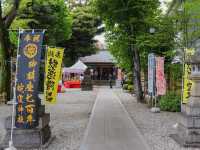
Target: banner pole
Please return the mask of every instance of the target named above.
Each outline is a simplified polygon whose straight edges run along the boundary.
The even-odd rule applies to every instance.
[[[45,85],[46,81],[46,76],[47,74],[46,69],[47,65],[46,67],[47,61],[48,47],[49,46],[45,45],[46,49],[45,47],[45,59],[44,63],[45,69],[44,82],[44,100],[46,103],[46,91],[45,93],[46,87],[46,83]]]
[[[6,150],[13,149],[11,150],[16,150],[16,149],[13,145],[13,138],[14,124],[15,107],[16,105],[16,90],[17,76],[17,69],[18,71],[17,67],[19,55],[19,48],[20,50],[19,46],[20,42],[20,37],[21,31],[22,30],[18,29],[18,34],[19,32],[18,37],[18,46],[17,50],[16,65],[16,69],[15,78],[15,82],[13,92],[14,92],[13,95],[13,100],[12,113],[11,130],[10,138],[11,138],[9,142],[9,148]]]
[[[185,56],[186,58],[185,54],[186,56],[185,51],[185,47],[183,50],[183,54],[182,67],[182,84],[181,97],[181,110],[182,108],[183,101],[184,87],[184,83],[185,69]]]

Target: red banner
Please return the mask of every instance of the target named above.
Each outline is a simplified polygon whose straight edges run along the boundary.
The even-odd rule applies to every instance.
[[[166,82],[164,72],[164,58],[162,57],[156,57],[156,83],[157,95],[165,95],[166,93]]]

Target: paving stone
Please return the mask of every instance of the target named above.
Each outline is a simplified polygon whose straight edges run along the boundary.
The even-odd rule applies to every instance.
[[[145,140],[137,128],[117,96],[116,95],[111,89],[100,89],[100,91],[98,94],[96,102],[92,112],[92,115],[82,144],[79,150],[149,150],[149,148]]]

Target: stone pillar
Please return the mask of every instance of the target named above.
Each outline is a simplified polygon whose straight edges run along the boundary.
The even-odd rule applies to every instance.
[[[172,134],[172,138],[181,145],[185,147],[200,147],[200,64],[200,58],[198,54],[199,53],[196,53],[193,58],[192,61],[192,69],[191,80],[193,81],[193,85],[189,101],[187,104],[182,106],[182,117],[181,122],[178,124],[177,129],[177,133],[173,135]]]
[[[82,91],[89,91],[93,90],[93,86],[91,76],[90,71],[91,70],[87,69],[84,74],[84,78],[81,84],[81,87]]]
[[[46,113],[45,112],[45,106],[41,105],[38,109],[39,124],[36,128],[30,129],[14,128],[13,135],[13,145],[18,149],[37,149],[45,147],[45,144],[50,140],[51,134],[51,130],[49,125],[50,119],[50,114]],[[8,147],[9,142],[10,138],[11,128],[11,122],[12,118],[11,117],[7,117],[5,123],[6,133],[6,137],[5,135],[2,145],[1,143],[0,149]]]
[[[103,69],[104,68],[100,67],[100,80],[102,80],[102,75]]]

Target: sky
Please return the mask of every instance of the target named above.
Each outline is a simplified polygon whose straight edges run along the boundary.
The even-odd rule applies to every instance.
[[[106,45],[104,34],[105,36],[104,32],[103,34],[95,36],[95,38],[94,39],[99,41],[104,45]],[[161,3],[161,8],[163,11],[164,13],[167,9],[166,3],[173,1],[171,0],[159,0]]]
[[[168,3],[172,1],[173,0],[160,0],[161,4],[161,9],[165,12],[167,10],[166,3]]]

